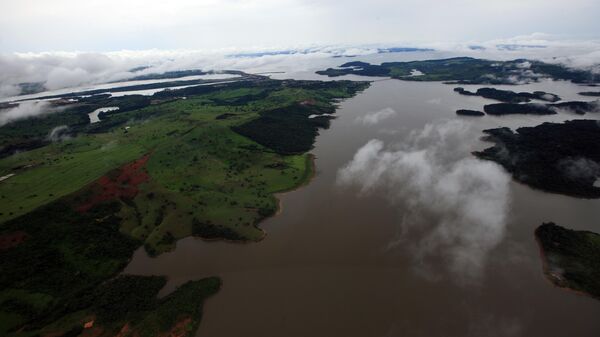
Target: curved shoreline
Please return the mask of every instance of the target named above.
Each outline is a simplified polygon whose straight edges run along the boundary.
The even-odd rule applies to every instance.
[[[305,174],[305,178],[296,186],[292,188],[287,190],[283,190],[279,192],[275,192],[273,195],[277,200],[277,210],[273,215],[262,220],[261,221],[277,216],[283,212],[283,208],[281,200],[278,196],[284,195],[288,193],[293,192],[301,188],[309,185],[311,181],[315,178],[316,174],[316,156],[311,153],[307,153],[307,174]]]
[[[222,238],[204,238],[199,236],[189,235],[193,238],[208,242],[216,242],[220,241],[229,243],[240,244],[258,243],[265,239],[268,233],[264,229],[260,227],[260,224],[269,219],[280,215],[283,211],[282,200],[278,197],[285,194],[293,192],[303,187],[308,186],[316,175],[316,156],[311,153],[307,153],[307,166],[306,164],[307,171],[303,180],[297,185],[291,188],[271,193],[277,202],[276,210],[273,214],[264,218],[258,220],[253,226],[264,234],[259,239],[255,240],[237,240]],[[172,250],[171,251],[176,250],[176,247]],[[178,240],[178,242],[185,238]]]

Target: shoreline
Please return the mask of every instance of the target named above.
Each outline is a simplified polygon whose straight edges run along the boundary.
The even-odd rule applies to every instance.
[[[263,241],[266,237],[268,233],[264,229],[260,227],[260,224],[267,220],[275,217],[279,215],[283,212],[283,205],[280,196],[293,192],[301,188],[309,185],[316,175],[316,156],[311,153],[307,153],[307,166],[306,164],[307,173],[302,181],[297,185],[289,189],[273,192],[273,196],[276,200],[277,203],[276,210],[273,214],[264,218],[257,220],[253,225],[256,229],[262,232],[263,234],[258,240],[237,240],[222,238],[204,238],[199,236],[189,235],[193,238],[208,242],[216,242],[221,241],[236,244],[244,244],[257,243]],[[178,242],[184,239],[183,237]]]
[[[180,241],[189,238],[195,240],[199,240],[208,243],[223,242],[227,243],[243,245],[262,242],[266,238],[268,233],[263,229],[259,225],[266,220],[273,218],[279,215],[283,212],[282,202],[280,196],[293,192],[301,188],[309,185],[316,176],[316,156],[311,153],[307,153],[307,164],[306,166],[309,171],[307,173],[304,180],[296,186],[289,189],[273,193],[273,195],[277,201],[277,211],[272,215],[259,220],[253,225],[264,234],[259,240],[236,240],[221,238],[205,238],[198,236],[191,235],[177,240],[173,249],[162,253],[156,256],[150,256],[145,250],[143,246],[139,247],[136,251],[142,249],[149,259],[154,259],[164,253],[169,253],[175,251]],[[165,297],[177,289],[180,285],[163,294],[163,290],[167,288],[169,281],[173,281],[166,275],[167,282],[163,288],[159,292],[158,298]],[[133,259],[133,254],[126,264],[124,269],[116,275],[130,275],[124,272],[126,268]],[[224,283],[220,276],[215,276],[221,280],[221,287]]]
[[[307,169],[307,173],[302,181],[296,186],[292,188],[287,190],[283,190],[279,192],[275,192],[273,195],[277,200],[277,210],[273,215],[262,220],[261,221],[277,216],[283,212],[283,208],[280,196],[293,192],[301,188],[309,185],[316,176],[316,156],[311,153],[307,153],[307,163],[306,167]]]

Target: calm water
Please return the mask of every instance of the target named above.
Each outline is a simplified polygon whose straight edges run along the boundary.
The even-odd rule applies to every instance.
[[[232,79],[240,77],[239,75],[231,74],[206,74],[204,75],[198,75],[164,79],[144,80],[126,81],[74,87],[52,90],[41,92],[39,93],[0,98],[0,102],[9,102],[19,100],[34,100],[41,97],[66,94],[75,92],[79,92],[95,90],[105,90],[113,96],[117,97],[127,95],[133,95],[137,94],[142,95],[151,95],[155,93],[167,89],[163,88],[140,90],[124,91],[111,93],[110,89],[128,86],[141,85],[179,81],[204,80],[215,80]],[[184,86],[172,87],[168,88],[172,90],[188,87],[188,85]]]
[[[308,186],[281,196],[283,212],[261,224],[268,234],[263,242],[247,244],[208,242],[192,238],[180,240],[175,251],[150,259],[143,250],[138,250],[125,273],[167,275],[170,281],[162,293],[167,293],[188,280],[217,275],[223,279],[223,289],[206,303],[204,317],[197,336],[217,337],[260,336],[264,337],[325,336],[369,337],[374,336],[600,336],[600,302],[553,287],[543,276],[538,248],[533,235],[534,228],[548,220],[572,228],[600,231],[598,220],[600,202],[543,193],[510,181],[504,235],[488,250],[477,277],[461,275],[460,270],[448,270],[444,247],[434,250],[425,262],[418,259],[411,247],[414,242],[422,242],[431,222],[441,221],[433,211],[436,207],[422,203],[410,204],[389,195],[399,195],[384,186],[369,194],[360,193],[357,186],[339,186],[337,172],[351,161],[358,149],[374,138],[382,140],[387,148],[402,147],[411,132],[418,132],[428,124],[440,125],[457,119],[466,130],[457,146],[439,161],[454,161],[471,157],[470,152],[490,145],[480,141],[481,130],[492,127],[536,125],[544,121],[557,121],[581,117],[567,114],[547,117],[507,117],[459,118],[453,112],[459,108],[481,109],[482,105],[493,101],[455,94],[450,86],[437,83],[416,83],[388,80],[376,82],[362,94],[342,102],[331,128],[320,133],[315,148],[317,175]],[[549,82],[512,88],[516,90],[544,90],[558,94],[567,99],[583,99],[575,94],[583,88],[571,84]],[[389,107],[396,113],[379,123],[370,126],[357,122],[357,118]],[[412,227],[426,229],[406,231],[406,214],[421,214],[421,218],[410,218]],[[296,77],[315,77],[309,72]]]

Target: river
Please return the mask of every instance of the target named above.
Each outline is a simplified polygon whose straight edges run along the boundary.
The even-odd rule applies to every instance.
[[[552,221],[569,228],[599,231],[600,201],[579,199],[537,191],[508,179],[500,168],[488,163],[483,168],[493,171],[499,180],[495,188],[486,189],[485,181],[471,181],[469,174],[460,176],[467,183],[483,183],[465,203],[477,206],[479,197],[503,204],[484,204],[496,211],[496,218],[487,220],[490,230],[482,231],[459,221],[478,208],[452,211],[447,220],[442,210],[449,205],[462,209],[445,195],[431,192],[425,180],[423,189],[403,189],[412,180],[395,171],[406,167],[396,162],[386,173],[389,180],[366,189],[361,177],[346,185],[340,180],[340,170],[350,164],[358,151],[375,138],[383,144],[382,152],[404,159],[435,147],[440,151],[429,153],[434,181],[437,174],[450,178],[455,177],[446,171],[462,167],[456,163],[471,163],[471,152],[491,145],[480,140],[482,130],[501,126],[518,127],[585,117],[564,113],[553,116],[458,117],[454,110],[461,108],[481,110],[483,105],[494,101],[455,94],[452,86],[442,84],[380,80],[360,95],[342,102],[330,129],[321,131],[312,152],[316,157],[316,176],[309,185],[280,196],[283,212],[261,224],[267,233],[266,239],[258,243],[236,244],[188,238],[180,241],[174,251],[152,259],[140,248],[124,273],[168,276],[169,281],[162,293],[167,293],[186,281],[216,275],[223,279],[223,290],[206,302],[203,319],[197,335],[209,337],[291,337],[478,336],[572,336],[600,336],[600,301],[554,287],[544,276],[533,230],[543,222]],[[510,87],[514,91],[546,90],[568,99],[584,99],[575,93],[588,89],[564,82],[544,82]],[[365,122],[364,115],[383,111],[382,120]],[[444,229],[455,234],[440,239]],[[319,78],[309,72],[296,77]],[[384,154],[376,160],[386,163]],[[442,142],[434,135],[444,134]],[[410,193],[418,193],[414,201]]]

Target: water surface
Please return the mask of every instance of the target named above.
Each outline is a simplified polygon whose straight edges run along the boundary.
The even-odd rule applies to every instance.
[[[164,83],[180,81],[203,80],[217,80],[232,79],[240,77],[240,75],[232,74],[203,74],[205,75],[184,76],[186,77],[159,79],[124,81],[99,84],[93,84],[59,89],[51,90],[33,94],[20,95],[9,97],[0,98],[0,103],[5,102],[30,100],[34,100],[42,97],[49,96],[62,95],[76,92],[80,92],[96,90],[105,90],[105,93],[112,93],[113,96],[120,96],[137,94],[146,95],[151,95],[159,91],[165,90],[167,88],[160,88],[122,92],[111,92],[111,89],[129,86],[144,85],[158,83]],[[171,90],[185,88],[187,86],[170,87]]]
[[[444,251],[437,251],[439,258],[428,259],[427,267],[435,272],[431,275],[424,274],[409,245],[422,239],[423,233],[403,232],[403,216],[413,211],[405,203],[391,202],[386,191],[361,195],[357,188],[340,186],[337,182],[338,171],[351,161],[357,150],[374,138],[391,147],[402,146],[411,133],[423,129],[427,124],[458,120],[469,126],[464,138],[465,146],[458,146],[449,160],[472,157],[470,152],[492,145],[479,141],[483,129],[504,126],[514,127],[538,125],[543,122],[596,117],[561,114],[553,116],[457,117],[454,112],[458,108],[479,109],[492,101],[476,97],[460,96],[452,91],[453,87],[439,83],[424,83],[383,80],[376,82],[362,94],[342,102],[330,129],[322,131],[315,144],[317,175],[308,186],[281,196],[283,212],[261,224],[268,234],[260,243],[234,244],[189,238],[179,241],[175,251],[151,259],[139,249],[125,272],[146,275],[167,275],[170,281],[162,293],[167,293],[188,280],[217,275],[223,279],[223,289],[207,302],[198,336],[217,337],[257,336],[266,337],[344,336],[348,337],[393,336],[600,336],[600,302],[553,287],[544,277],[533,230],[543,222],[552,221],[570,228],[600,231],[598,220],[600,202],[544,193],[514,182],[510,183],[510,206],[507,212],[506,233],[485,259],[480,277],[466,279],[444,265]],[[519,91],[543,90],[561,95],[565,99],[585,99],[577,95],[581,87],[565,82],[544,82],[509,88]],[[379,123],[368,125],[357,123],[357,117],[387,108],[393,109],[396,114]],[[413,220],[413,226],[427,228],[430,219],[424,207],[422,219]],[[305,77],[316,78],[307,71]]]

